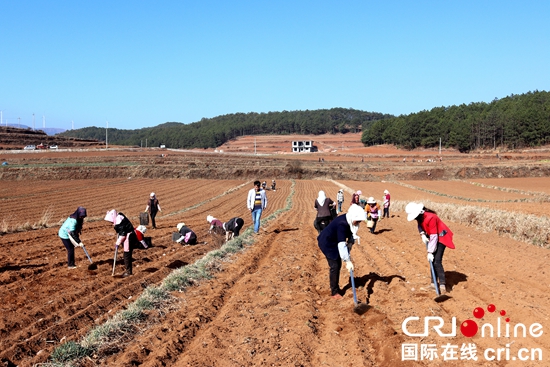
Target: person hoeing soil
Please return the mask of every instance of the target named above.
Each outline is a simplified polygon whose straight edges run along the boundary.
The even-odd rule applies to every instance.
[[[341,299],[342,295],[339,285],[340,272],[343,260],[346,264],[346,269],[351,272],[354,268],[351,260],[350,253],[352,246],[359,237],[357,233],[360,223],[366,220],[366,215],[364,210],[356,204],[352,204],[346,214],[336,217],[321,233],[317,238],[319,247],[325,256],[329,266],[329,281],[332,299]]]

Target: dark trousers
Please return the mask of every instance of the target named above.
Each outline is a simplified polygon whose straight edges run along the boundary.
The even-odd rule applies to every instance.
[[[151,211],[150,214],[151,219],[152,223],[152,228],[156,228],[156,225],[155,218],[157,214],[157,211]]]
[[[329,271],[329,279],[331,292],[331,296],[333,296],[340,293],[339,280],[340,273],[342,265],[342,261],[341,258],[339,258],[335,260],[327,258],[330,270]]]
[[[383,214],[382,218],[389,218],[389,207],[386,208],[385,206],[383,209]]]
[[[75,262],[74,251],[75,248],[71,241],[68,239],[61,239],[63,244],[67,250],[67,255],[68,265],[69,267],[74,266],[75,266]]]
[[[439,285],[445,285],[445,276],[444,269],[442,264],[442,260],[443,256],[446,246],[442,243],[438,242],[436,249],[437,250],[433,253],[434,257],[433,264],[436,275]],[[430,272],[430,276],[431,278],[431,274]]]
[[[375,230],[378,220],[378,218],[371,218],[372,222],[373,220],[373,226],[370,228],[370,232],[373,233],[375,232]]]

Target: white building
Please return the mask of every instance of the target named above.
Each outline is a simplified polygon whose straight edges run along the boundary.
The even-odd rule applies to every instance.
[[[292,152],[312,152],[313,150],[313,146],[312,141],[308,140],[309,141],[292,141]]]

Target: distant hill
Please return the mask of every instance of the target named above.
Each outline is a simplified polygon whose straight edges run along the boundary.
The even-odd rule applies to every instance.
[[[109,144],[137,146],[159,146],[163,144],[170,148],[215,148],[240,136],[251,135],[287,135],[294,134],[307,135],[334,134],[339,133],[344,134],[350,132],[354,133],[361,132],[364,128],[377,121],[394,117],[393,115],[342,108],[331,109],[258,113],[239,113],[224,115],[212,118],[204,118],[200,121],[189,124],[174,122],[168,122],[154,127],[135,130],[108,129],[108,140]],[[89,139],[105,140],[106,128],[89,127],[81,129],[67,131],[58,135]]]
[[[33,130],[38,131],[42,131],[48,135],[53,136],[53,135],[61,133],[67,131],[66,129],[58,128],[36,128]],[[26,125],[18,124],[12,124],[8,123],[7,125],[8,127],[12,127],[20,129],[31,129],[32,131],[32,128]]]
[[[57,135],[51,136],[40,130],[33,130],[30,128],[22,128],[7,126],[0,126],[0,149],[22,149],[27,145],[33,145],[37,146],[41,144],[46,146],[57,145],[59,149],[67,148],[102,147],[106,144],[93,139],[81,139],[61,136]]]

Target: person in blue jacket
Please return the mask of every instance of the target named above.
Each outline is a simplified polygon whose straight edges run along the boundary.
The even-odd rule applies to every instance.
[[[357,204],[352,204],[346,214],[336,217],[320,234],[317,238],[319,247],[327,259],[329,267],[329,280],[332,298],[337,299],[341,299],[342,297],[339,285],[339,278],[343,260],[346,264],[348,271],[353,270],[353,264],[351,260],[350,253],[352,246],[356,240],[359,241],[359,237],[357,233],[360,223],[366,220],[366,215],[364,210]]]
[[[67,250],[68,268],[71,269],[76,269],[74,251],[75,247],[83,247],[82,243],[79,237],[83,226],[84,219],[87,215],[86,208],[79,206],[76,211],[67,218],[59,230],[58,234],[61,239],[63,244]]]

